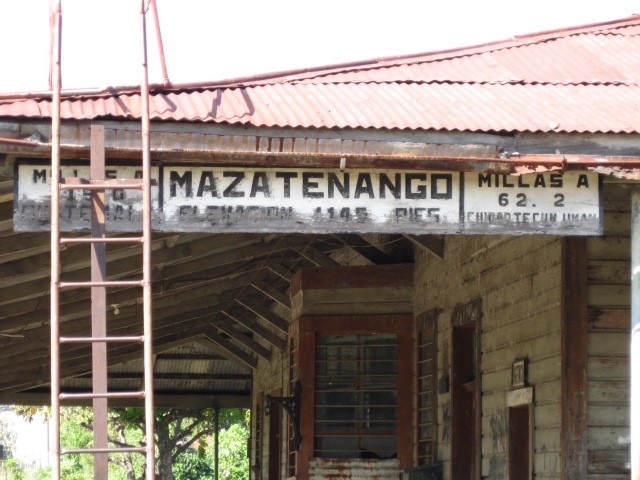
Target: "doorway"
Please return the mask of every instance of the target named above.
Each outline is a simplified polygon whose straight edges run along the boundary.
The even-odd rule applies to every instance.
[[[453,312],[452,325],[452,382],[451,386],[452,402],[452,480],[466,480],[479,478],[480,464],[480,387],[479,351],[480,303],[476,301],[458,308]]]

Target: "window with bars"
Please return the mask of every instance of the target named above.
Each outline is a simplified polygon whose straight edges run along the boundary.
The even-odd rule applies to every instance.
[[[415,325],[413,315],[333,316],[302,316],[297,324],[299,335],[297,369],[302,388],[301,415],[302,445],[297,457],[297,475],[305,477],[312,459],[317,457],[333,459],[381,459],[398,458],[401,468],[414,466],[414,452],[415,346]]]
[[[418,411],[417,436],[418,460],[419,465],[427,465],[436,462],[436,425],[437,371],[436,364],[437,354],[436,331],[438,311],[432,311],[424,314],[417,319],[417,359],[418,363],[416,371],[418,376],[417,403]]]
[[[295,385],[298,380],[298,367],[297,363],[298,355],[298,340],[297,331],[289,338],[289,394],[291,395],[294,391]],[[287,429],[288,433],[287,452],[287,477],[290,478],[296,476],[297,462],[297,453],[294,444],[294,427],[291,421],[289,420]]]
[[[392,458],[397,456],[397,405],[398,343],[396,333],[378,334],[328,335],[319,335],[316,341],[315,364],[315,442],[314,449],[316,457],[337,458]]]
[[[264,406],[262,393],[257,395],[255,411],[254,410],[255,420],[254,433],[255,441],[254,456],[252,470],[259,472],[260,470],[262,453],[263,415],[263,410]]]

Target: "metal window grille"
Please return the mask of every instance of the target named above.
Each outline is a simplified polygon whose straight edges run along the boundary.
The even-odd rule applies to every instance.
[[[428,314],[418,319],[418,364],[417,368],[418,380],[418,415],[417,430],[418,464],[423,465],[433,464],[436,460],[436,397],[437,393],[436,386],[436,361],[437,355],[436,330],[437,314]]]
[[[316,369],[315,386],[316,396],[315,419],[315,456],[329,458],[392,458],[397,456],[397,406],[398,340],[396,334],[361,334],[357,335],[319,335],[316,342],[315,363]]]

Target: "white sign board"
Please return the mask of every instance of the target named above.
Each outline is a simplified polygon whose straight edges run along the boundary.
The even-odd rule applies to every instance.
[[[598,175],[586,172],[544,173],[515,177],[503,175],[436,171],[370,170],[346,170],[299,168],[259,168],[191,166],[154,167],[152,175],[160,184],[152,190],[154,229],[160,231],[229,232],[298,232],[321,233],[357,232],[434,233],[538,233],[584,235],[596,235],[602,233],[601,190]],[[18,166],[14,223],[17,231],[47,230],[50,194],[48,166],[23,163]],[[115,190],[108,192],[108,231],[128,231],[140,229],[140,192]],[[79,190],[72,193],[65,191],[61,196],[61,229],[66,230],[89,229],[89,192]],[[139,173],[134,166],[117,166],[107,170],[107,178],[135,178]],[[63,167],[62,175],[88,178],[88,167]]]

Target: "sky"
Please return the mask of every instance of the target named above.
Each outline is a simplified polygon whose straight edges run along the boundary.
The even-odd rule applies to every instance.
[[[516,35],[623,18],[640,12],[638,0],[539,0],[526,2],[510,0],[446,0],[437,2],[426,0],[235,0],[157,0],[169,78],[174,83],[204,82],[277,71],[333,64],[388,56],[428,52],[506,39]],[[63,26],[62,60],[63,88],[74,89],[139,84],[141,76],[140,0],[62,0]],[[49,0],[0,0],[0,92],[48,90],[49,52]],[[148,26],[150,79],[152,83],[161,81],[154,29],[151,21]]]

